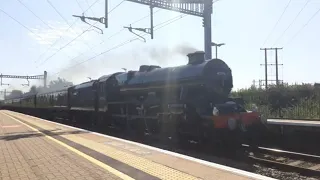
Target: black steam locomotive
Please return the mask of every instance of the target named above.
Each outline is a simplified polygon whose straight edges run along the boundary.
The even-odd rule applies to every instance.
[[[8,99],[3,102],[3,107],[9,109],[53,119],[57,118],[84,123],[104,128],[109,128],[127,131],[133,131],[143,135],[153,135],[161,137],[169,137],[177,139],[207,139],[211,140],[229,136],[231,133],[240,131],[243,133],[247,131],[249,127],[260,123],[259,115],[255,112],[247,112],[240,104],[229,98],[229,95],[233,87],[233,79],[231,70],[225,62],[219,59],[204,60],[204,52],[195,52],[188,55],[189,60],[187,65],[164,68],[152,65],[141,65],[138,71],[119,72],[112,74],[103,76],[98,79],[87,82],[57,91],[48,93],[39,93],[35,95],[13,99]]]

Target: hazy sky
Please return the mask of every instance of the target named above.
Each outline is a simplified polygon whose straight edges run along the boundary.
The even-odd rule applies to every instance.
[[[105,29],[103,25],[98,23],[97,26],[103,29],[103,34],[76,18],[72,17],[73,14],[79,15],[91,5],[95,3],[84,15],[89,16],[102,17],[104,13],[104,0],[52,0],[48,1],[42,0],[8,0],[0,2],[0,36],[1,60],[0,73],[5,74],[32,75],[42,74],[44,70],[48,71],[50,78],[59,76],[77,83],[88,80],[88,77],[94,78],[117,71],[122,71],[121,68],[136,69],[142,64],[156,64],[162,66],[171,66],[185,64],[187,51],[194,49],[204,50],[204,42],[202,20],[198,17],[186,16],[180,19],[180,14],[155,8],[154,23],[157,28],[176,17],[176,21],[156,31],[153,41],[146,35],[146,43],[137,39],[125,45],[120,45],[137,37],[122,27],[149,15],[149,7],[126,1],[122,3],[109,14],[109,28]],[[263,79],[264,70],[260,65],[264,60],[264,53],[259,48],[266,47],[283,47],[283,50],[279,51],[279,62],[285,64],[280,69],[280,78],[290,83],[297,82],[318,82],[318,74],[320,51],[318,43],[320,39],[320,12],[305,26],[308,21],[320,8],[320,0],[292,0],[276,27],[275,25],[290,0],[220,0],[214,4],[212,18],[212,41],[227,44],[219,49],[219,57],[229,64],[233,71],[235,89],[250,86],[253,80]],[[26,91],[30,88],[21,86],[26,80],[3,79],[3,83],[9,83],[10,87],[2,85],[1,89],[6,89],[18,88]],[[150,18],[145,18],[131,26],[135,27],[149,27]],[[109,11],[119,4],[122,0],[109,0]],[[293,23],[293,21],[306,2],[308,3]],[[269,53],[269,59],[274,61],[274,53]],[[8,14],[21,23],[20,25],[6,14]],[[77,66],[73,65],[86,60],[86,62]],[[93,57],[103,52],[105,53],[93,59]],[[35,79],[31,84],[40,83]],[[213,58],[216,52],[213,48]],[[83,32],[89,27],[90,31]],[[275,74],[274,67],[271,74]]]

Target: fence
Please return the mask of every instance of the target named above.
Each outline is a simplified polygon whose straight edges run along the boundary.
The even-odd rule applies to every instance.
[[[250,110],[254,105],[258,106],[258,110],[267,118],[280,118],[297,119],[301,119],[320,120],[320,93],[319,89],[311,89],[296,91],[298,90],[291,91],[280,89],[282,90],[273,90],[263,91],[252,93],[253,92],[247,93],[241,92],[236,94],[244,99],[245,107]]]

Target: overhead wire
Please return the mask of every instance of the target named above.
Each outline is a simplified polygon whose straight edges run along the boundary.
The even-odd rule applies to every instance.
[[[35,62],[39,61],[43,55],[45,55],[51,48],[57,44],[62,37],[63,35],[60,36],[60,37],[56,39],[56,41],[49,46],[45,52],[40,55],[37,59],[36,61],[35,59]],[[64,34],[69,31],[69,28],[70,30],[72,26],[75,25],[78,20],[78,19],[74,21],[63,33]]]
[[[70,26],[69,21],[68,23],[67,19],[64,19],[66,18],[62,16],[62,15],[56,8],[49,0],[47,0],[48,4],[52,7],[59,16]]]
[[[49,0],[46,1],[49,3],[49,4],[56,12],[65,22],[66,24],[70,26],[69,22],[67,20],[58,10]],[[89,44],[85,42],[82,42],[89,48],[90,48]],[[81,4],[78,4],[80,8],[82,9],[80,5]],[[76,0],[77,2],[78,3],[78,0]]]
[[[84,10],[80,4],[78,0],[75,0],[79,7],[82,11],[83,13],[84,11]]]
[[[288,44],[297,37],[308,24],[315,18],[320,11],[320,7],[309,19],[297,32],[291,39],[290,37],[290,40],[283,46],[286,46]]]
[[[156,30],[160,29],[168,25],[181,19],[189,15],[183,14],[185,15],[175,16],[177,17],[170,20],[168,20],[165,24],[164,22],[162,23],[163,25],[159,27],[158,26],[157,24],[158,29],[157,27],[155,30]]]
[[[186,16],[184,15],[181,15],[177,16],[169,20],[167,20],[158,24],[154,26],[154,28],[162,25],[163,24],[169,23],[167,22],[170,21],[175,21],[176,18],[180,19],[182,16]]]
[[[65,48],[70,44],[80,37],[85,33],[89,31],[89,29],[96,25],[98,22],[98,21],[96,22],[90,26],[80,34],[74,38],[69,42],[66,44],[53,54],[45,59],[39,66],[40,66],[46,62],[58,53]],[[111,10],[107,13],[109,14],[118,7],[124,2],[124,0],[117,5]],[[91,49],[90,45],[89,48]]]
[[[27,6],[20,0],[16,0],[22,5],[30,12],[39,20],[44,24],[50,28],[52,28],[49,24],[45,22],[37,15]]]
[[[271,35],[279,23],[286,11],[290,4],[292,0],[289,0],[289,1],[286,6],[284,10],[278,19],[276,23],[269,34],[268,35],[264,42],[262,46],[266,45],[265,44],[269,39]]]
[[[126,1],[124,0],[123,0],[112,9],[108,12],[108,14],[115,10],[117,8],[123,3]]]
[[[55,42],[50,45],[45,52],[41,54],[35,62],[36,62],[45,54],[54,46],[56,45],[64,34],[69,31],[70,28],[75,24],[76,24],[76,21],[77,23],[79,19],[76,19],[62,34],[59,38],[57,38]],[[101,0],[97,0],[91,4],[83,13],[85,13],[87,11],[94,5],[99,1]]]
[[[30,12],[39,20],[49,28],[52,30],[55,29],[49,25],[49,24],[44,21],[38,16],[27,6],[20,0],[16,0],[21,4]]]
[[[107,40],[108,40],[113,37],[122,32],[126,29],[122,28],[121,29],[112,35],[107,38]],[[135,24],[148,17],[150,17],[150,13],[149,15],[147,15],[129,24],[131,24],[131,25]],[[159,9],[152,14],[154,15],[160,11],[162,9]],[[102,44],[106,41],[103,41],[99,44]]]
[[[301,9],[290,24],[289,25],[282,33],[278,38],[273,45],[273,47],[276,43],[277,45],[277,43],[283,36],[286,32],[294,23],[297,19],[301,13],[305,8],[310,1],[311,0],[307,0],[303,7]]]
[[[147,15],[131,23],[132,24],[134,24],[141,21],[141,20],[145,20],[143,19],[150,17],[150,13],[149,15]],[[162,10],[160,9],[159,9],[155,11],[154,14],[158,13],[158,12]]]
[[[92,13],[94,17],[95,15],[95,14],[93,10],[92,9],[91,7],[90,9]],[[89,0],[86,0],[86,4],[89,6],[90,6],[89,2],[87,1]]]
[[[54,75],[56,75],[64,71],[72,68],[82,64],[86,62],[94,59],[102,55],[119,48],[136,40],[140,38],[131,38],[133,39],[129,39],[104,51],[99,54],[96,55],[90,58],[80,62],[76,64],[66,68],[53,74]],[[180,15],[179,14],[180,18],[176,20],[177,17],[175,17],[171,19],[167,20],[167,24],[161,26],[155,29],[154,31],[158,30],[170,24],[187,16],[187,15],[182,16]],[[142,33],[138,35],[141,35],[143,37],[149,34],[142,34]],[[172,21],[172,19],[176,19],[174,21]]]
[[[81,53],[78,55],[69,60],[70,61],[71,61],[81,56],[91,50],[104,43],[106,41],[102,41],[102,42],[95,45],[86,51]],[[106,40],[108,40],[124,31],[126,29],[122,28],[120,30],[109,36]],[[143,17],[131,23],[131,25],[135,24],[135,23],[139,22],[144,19],[148,17],[150,17],[150,13],[149,15]],[[153,13],[155,14],[161,10],[162,9],[158,9],[158,10]],[[155,28],[157,26],[156,24]]]
[[[65,48],[73,42],[80,37],[95,25],[99,22],[96,22],[90,26],[80,34],[74,38],[66,44],[53,54],[45,59],[43,62],[42,61],[38,67],[45,63],[46,62],[54,56],[59,52]]]
[[[34,32],[29,28],[16,19],[6,12],[0,8],[0,11],[9,17],[23,27],[31,33],[36,36],[42,40],[45,40],[43,38]],[[47,40],[46,42],[48,42]]]

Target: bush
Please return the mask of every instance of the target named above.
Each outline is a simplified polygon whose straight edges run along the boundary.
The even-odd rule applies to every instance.
[[[259,107],[259,111],[267,117],[272,118],[279,118],[302,119],[320,119],[320,90],[309,84],[303,84],[301,85],[284,85],[277,87],[274,86],[269,88],[266,90],[253,87],[235,92],[231,92],[233,97],[242,97],[244,100],[246,109],[251,109],[253,103]]]

